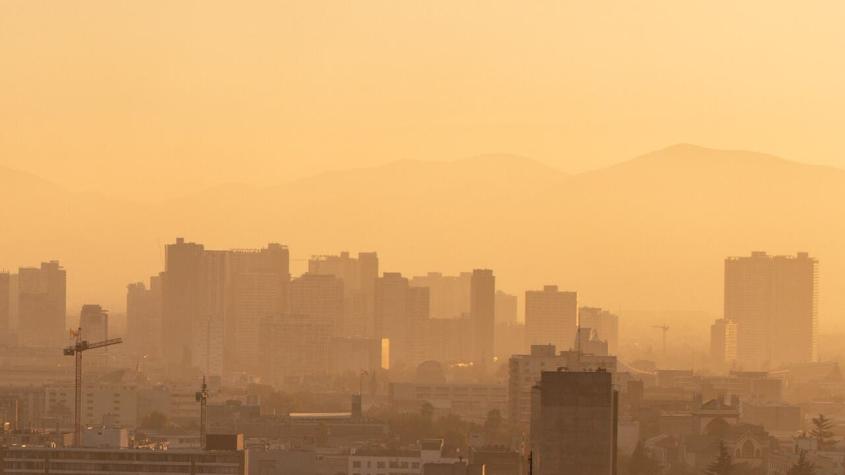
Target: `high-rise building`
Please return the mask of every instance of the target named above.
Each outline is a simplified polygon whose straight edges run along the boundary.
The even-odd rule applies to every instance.
[[[410,279],[410,285],[414,287],[428,287],[430,296],[430,313],[432,318],[439,319],[445,319],[460,318],[470,313],[470,293],[472,273],[468,272],[463,272],[455,276],[449,276],[436,272],[431,272],[423,276],[415,276]]]
[[[426,322],[429,318],[429,289],[424,287],[411,287],[408,280],[398,273],[385,273],[376,281],[375,292],[375,324],[378,338],[386,338],[390,341],[389,348],[390,368],[399,365],[413,365],[419,362],[425,341],[424,330]]]
[[[582,306],[579,310],[579,326],[583,328],[590,328],[596,331],[598,339],[607,342],[609,354],[618,355],[618,316],[606,310],[600,308]]]
[[[286,247],[272,242],[266,248],[251,250],[233,250],[228,252],[226,269],[228,284],[226,299],[225,328],[228,336],[225,340],[225,361],[228,368],[238,371],[256,371],[260,365],[259,350],[259,337],[260,325],[263,318],[281,313],[287,310],[290,277],[289,272],[289,252]]]
[[[486,269],[474,269],[472,273],[470,291],[470,317],[473,323],[473,336],[474,340],[473,347],[474,356],[473,360],[478,363],[485,364],[492,363],[495,353],[495,277],[492,270]]]
[[[176,243],[167,245],[165,249],[165,269],[162,275],[162,349],[164,358],[171,364],[190,366],[191,362],[192,331],[194,326],[194,321],[200,319],[200,306],[199,301],[202,293],[200,288],[203,284],[202,273],[202,263],[204,247],[200,244],[186,242],[181,238],[177,238]]]
[[[576,329],[578,325],[577,312],[577,293],[561,291],[554,285],[547,285],[540,291],[526,291],[525,302],[525,317],[527,345],[552,344],[559,348],[567,349],[572,348],[575,341]]]
[[[19,342],[25,346],[59,346],[66,341],[66,272],[60,265],[58,261],[51,261],[41,264],[40,268],[20,268],[18,274],[18,308]]]
[[[102,341],[109,339],[108,320],[108,314],[100,305],[92,304],[87,304],[82,306],[79,323],[79,327],[82,332],[82,338],[90,342]]]
[[[9,272],[0,272],[0,342],[6,342],[11,331],[11,280]]]
[[[540,475],[557,475],[566,473],[589,475],[612,475],[616,473],[618,403],[610,372],[601,370],[589,372],[561,371],[543,371],[538,385],[533,390],[531,409],[531,444],[533,473]]]
[[[542,372],[559,368],[564,368],[570,371],[594,371],[600,368],[614,374],[617,369],[617,360],[615,356],[606,356],[580,353],[575,351],[562,351],[557,354],[555,345],[533,345],[530,350],[530,354],[522,355],[513,355],[509,360],[508,413],[509,422],[515,430],[526,432],[529,428],[531,417],[531,389],[540,379]]]
[[[343,316],[343,301],[344,285],[342,280],[332,275],[325,275],[306,273],[290,282],[290,301],[289,314],[294,315],[299,315],[326,322],[329,326],[330,336],[341,335]]]
[[[518,304],[518,300],[517,296],[508,294],[497,289],[495,296],[495,320],[497,324],[502,324],[513,325],[517,323]]]
[[[138,354],[151,355],[159,355],[161,351],[162,325],[162,302],[161,275],[150,277],[149,289],[142,281],[127,285],[127,301],[126,305],[127,325],[126,337],[124,338],[126,346],[132,351]]]
[[[194,367],[209,375],[220,375],[226,368],[238,371],[255,368],[258,364],[258,334],[261,319],[285,310],[288,305],[289,269],[289,253],[285,246],[273,243],[261,250],[207,250],[200,244],[186,242],[178,237],[176,243],[166,246],[165,271],[162,275],[162,348],[164,356],[171,363]]]
[[[711,326],[710,352],[714,363],[721,365],[726,364],[730,365],[736,361],[737,355],[737,325],[733,321],[725,319],[717,319]]]
[[[574,344],[575,351],[584,354],[589,354],[593,355],[606,356],[609,354],[607,341],[601,340],[596,330],[588,327],[580,326],[577,330],[576,338]]]
[[[727,258],[725,262],[724,297],[724,317],[737,323],[737,361],[747,367],[771,367],[780,363],[810,362],[817,360],[818,318],[818,292],[817,273],[818,261],[804,253],[799,253],[795,256],[770,256],[763,252],[753,252],[750,257]]]
[[[309,274],[334,275],[343,282],[344,294],[344,319],[342,323],[341,334],[355,336],[372,336],[374,329],[375,282],[378,277],[378,258],[376,252],[360,252],[356,258],[351,257],[348,252],[341,252],[341,255],[315,256],[309,260]]]
[[[300,382],[307,378],[314,378],[324,375],[328,372],[331,359],[330,345],[331,341],[331,325],[328,320],[301,315],[277,315],[267,317],[261,321],[259,340],[259,352],[262,363],[259,373],[270,384],[281,385],[287,382]]]

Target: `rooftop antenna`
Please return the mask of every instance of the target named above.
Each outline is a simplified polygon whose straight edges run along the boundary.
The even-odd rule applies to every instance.
[[[208,392],[205,375],[204,374],[201,390],[196,393],[196,401],[200,403],[200,441],[201,447],[204,451],[206,449],[207,415],[207,408]]]

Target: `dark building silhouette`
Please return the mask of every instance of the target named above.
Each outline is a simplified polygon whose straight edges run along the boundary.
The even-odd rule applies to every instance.
[[[817,357],[818,328],[817,261],[806,253],[799,253],[795,256],[770,256],[763,252],[753,252],[750,257],[727,258],[725,262],[724,318],[734,321],[737,326],[737,358],[740,363],[752,367],[765,367],[783,363],[797,363],[815,361]]]
[[[527,346],[544,344],[551,344],[563,349],[573,348],[578,324],[577,311],[577,293],[561,291],[554,285],[547,285],[540,291],[526,291],[525,298],[525,317]]]
[[[495,277],[492,270],[486,269],[476,269],[472,272],[470,294],[470,317],[473,323],[473,342],[474,361],[483,364],[491,363],[495,354]]]
[[[41,264],[40,268],[20,268],[18,274],[18,334],[21,345],[26,346],[59,346],[65,341],[66,333],[66,272],[60,265],[58,261],[51,261]]]
[[[580,372],[547,371],[541,374],[540,382],[533,390],[531,406],[531,448],[533,473],[540,475],[557,475],[566,473],[590,475],[612,475],[616,473],[617,417],[617,394],[613,387],[611,374],[606,371]]]

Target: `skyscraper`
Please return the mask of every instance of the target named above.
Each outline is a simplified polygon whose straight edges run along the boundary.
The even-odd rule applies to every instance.
[[[424,333],[424,326],[429,317],[429,289],[424,287],[411,287],[408,280],[398,273],[385,272],[381,278],[377,279],[375,289],[375,320],[378,337],[389,339],[390,343],[389,349],[390,368],[400,364],[411,365],[418,363],[422,352],[422,347],[425,342]]]
[[[470,291],[470,317],[473,323],[473,340],[474,362],[485,364],[492,362],[495,352],[494,344],[495,340],[495,277],[492,270],[486,269],[476,269],[472,272]]]
[[[82,306],[79,323],[79,327],[82,332],[82,338],[90,342],[102,341],[109,339],[108,320],[108,314],[100,305],[92,304],[87,304]]]
[[[750,257],[727,258],[725,262],[724,297],[724,317],[735,322],[737,326],[737,358],[740,363],[750,367],[769,367],[781,363],[811,362],[817,358],[818,313],[817,274],[818,261],[804,253],[799,253],[795,256],[770,256],[763,252],[753,252]]]
[[[737,325],[733,321],[725,319],[717,319],[711,326],[710,352],[714,363],[721,365],[735,363],[737,356]]]
[[[495,319],[497,324],[504,324],[513,325],[517,323],[518,303],[518,299],[516,295],[511,295],[502,291],[497,290],[495,296]]]
[[[542,291],[526,291],[525,304],[525,314],[527,346],[545,344],[551,344],[563,349],[568,349],[573,347],[576,335],[577,322],[577,293],[560,291],[556,285],[546,285]]]
[[[167,245],[165,249],[165,269],[162,275],[162,354],[169,363],[187,366],[191,364],[192,331],[194,326],[194,321],[200,319],[200,304],[202,280],[202,263],[204,248],[201,244],[185,242],[183,238],[177,238],[175,244]]]
[[[579,309],[578,325],[583,328],[589,328],[595,330],[599,339],[607,342],[609,354],[617,355],[618,349],[618,316],[606,310],[595,307],[588,307],[584,306]]]
[[[613,387],[611,373],[602,370],[589,372],[555,371],[543,371],[539,384],[533,390],[531,409],[531,442],[533,473],[540,475],[578,474],[589,475],[612,475],[616,473],[617,433],[617,394]]]
[[[11,330],[11,280],[9,272],[0,272],[0,342],[7,342]]]
[[[314,256],[309,261],[309,274],[332,275],[342,280],[344,289],[344,319],[342,323],[342,333],[346,335],[359,336],[372,336],[374,328],[373,318],[374,314],[375,282],[378,277],[378,258],[376,252],[360,252],[356,258],[351,257],[348,252],[342,252],[336,256],[332,255]]]
[[[138,354],[160,355],[161,350],[162,328],[162,302],[161,275],[150,277],[149,289],[142,281],[127,285],[127,301],[126,305],[127,329],[125,340],[126,347]]]
[[[40,268],[20,268],[18,275],[18,304],[19,338],[20,343],[25,346],[59,346],[65,342],[66,332],[66,272],[60,265],[58,261],[52,261],[41,264]]]
[[[464,272],[454,276],[444,275],[438,272],[430,272],[422,276],[415,276],[410,279],[410,285],[414,287],[428,287],[430,296],[430,314],[433,319],[445,319],[460,318],[470,314],[470,292],[472,273]]]
[[[343,300],[344,285],[342,280],[332,275],[325,275],[306,273],[290,282],[290,299],[289,314],[298,315],[326,322],[331,336],[339,335],[341,331],[344,311]]]

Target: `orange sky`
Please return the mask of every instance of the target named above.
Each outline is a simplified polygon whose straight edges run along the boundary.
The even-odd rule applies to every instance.
[[[100,189],[146,201],[229,181],[271,184],[329,169],[363,166],[404,158],[449,159],[491,152],[524,154],[570,172],[600,167],[676,142],[764,151],[807,162],[845,166],[845,142],[840,129],[845,121],[845,3],[837,0],[800,2],[719,0],[706,2],[650,1],[537,2],[375,1],[69,1],[0,0],[0,165],[27,170],[74,189]]]

